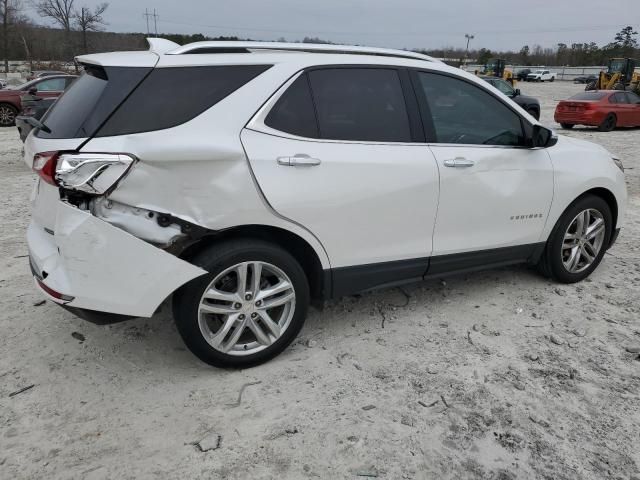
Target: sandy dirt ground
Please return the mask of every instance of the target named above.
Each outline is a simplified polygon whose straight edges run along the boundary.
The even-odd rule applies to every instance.
[[[625,160],[630,198],[628,217],[620,239],[591,278],[577,285],[554,285],[523,265],[356,296],[329,303],[323,311],[312,311],[300,338],[286,352],[266,365],[243,371],[223,371],[201,364],[183,346],[165,306],[157,316],[103,327],[86,323],[40,297],[34,289],[28,267],[24,237],[29,213],[28,197],[34,178],[20,160],[21,144],[14,128],[0,130],[0,479],[200,478],[205,479],[343,479],[372,478],[401,479],[640,479],[640,355],[627,351],[640,346],[640,129],[604,133],[578,128],[566,134],[600,143]],[[543,122],[552,125],[554,104],[582,87],[558,82],[551,84],[520,84],[519,88],[543,101]]]

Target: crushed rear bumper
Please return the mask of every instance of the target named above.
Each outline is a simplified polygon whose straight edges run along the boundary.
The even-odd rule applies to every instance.
[[[27,235],[31,268],[38,288],[48,299],[67,307],[137,317],[150,317],[167,297],[185,283],[206,273],[206,271],[168,253],[63,201],[58,201],[54,231],[45,229],[34,220],[29,225]]]

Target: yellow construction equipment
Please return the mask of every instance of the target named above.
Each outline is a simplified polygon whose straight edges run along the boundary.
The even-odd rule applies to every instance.
[[[585,90],[631,90],[640,93],[640,72],[635,72],[635,68],[638,63],[635,59],[627,58],[611,58],[608,63],[607,71],[601,71],[597,80],[586,85]]]
[[[491,58],[487,63],[480,72],[476,72],[477,74],[487,76],[491,76],[504,79],[513,85],[515,83],[515,79],[513,73],[511,69],[506,68],[506,59]]]

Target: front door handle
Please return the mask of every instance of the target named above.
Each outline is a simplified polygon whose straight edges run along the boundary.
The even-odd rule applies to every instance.
[[[446,167],[463,168],[470,167],[474,165],[476,163],[472,160],[469,160],[463,157],[457,157],[453,159],[448,159],[443,162]]]
[[[316,166],[321,164],[321,160],[316,158],[311,157],[305,154],[297,154],[290,157],[278,157],[276,162],[280,165],[285,166],[298,166],[305,167]]]

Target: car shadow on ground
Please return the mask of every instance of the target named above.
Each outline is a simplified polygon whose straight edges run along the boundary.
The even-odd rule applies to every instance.
[[[501,304],[505,289],[515,284],[521,285],[523,290],[532,287],[544,288],[550,283],[532,268],[525,266],[511,266],[497,269],[445,277],[402,286],[371,291],[326,302],[323,309],[311,308],[305,325],[298,337],[284,352],[266,364],[305,360],[309,353],[308,346],[311,342],[320,346],[330,346],[337,341],[352,337],[355,343],[362,334],[378,331],[388,333],[391,329],[420,328],[406,321],[416,313],[427,322],[440,322],[439,310],[453,304],[468,303],[464,307],[472,311],[486,304],[487,299],[492,299],[491,305]],[[169,298],[152,318],[139,318],[104,326],[97,326],[65,312],[74,328],[85,336],[88,345],[92,344],[99,353],[103,364],[120,361],[136,365],[144,365],[143,376],[151,364],[153,370],[162,370],[164,375],[203,375],[209,377],[233,371],[210,367],[191,354],[182,342],[172,318]],[[403,311],[411,303],[411,310]],[[406,336],[406,330],[397,334]]]

